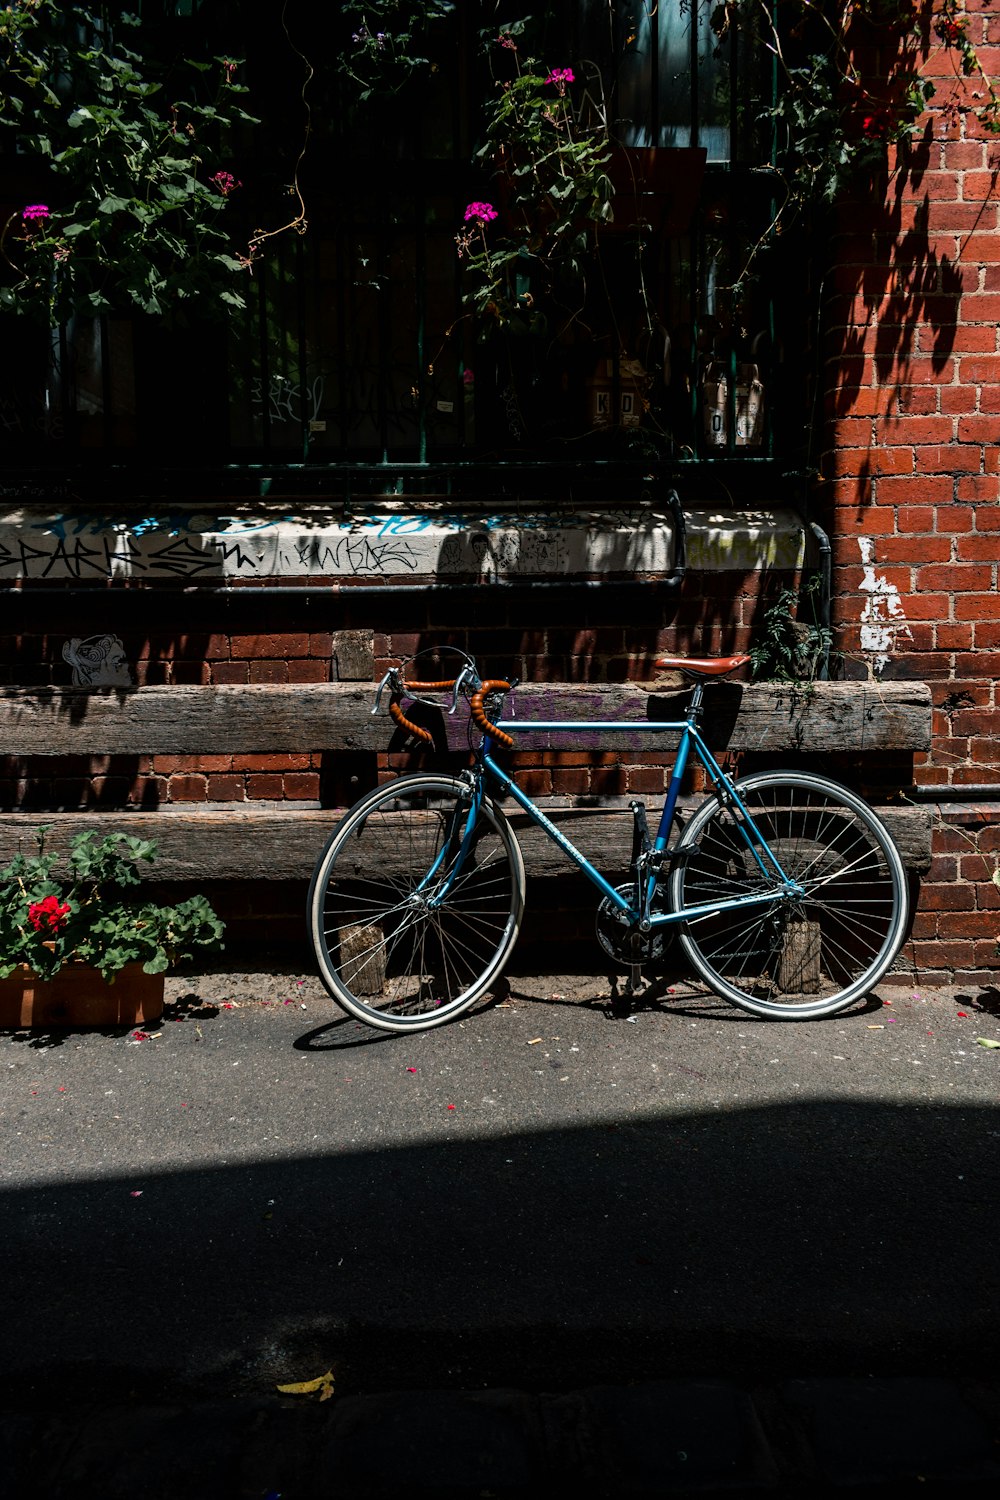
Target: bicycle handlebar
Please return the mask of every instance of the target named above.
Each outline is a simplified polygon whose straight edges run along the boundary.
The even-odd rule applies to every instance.
[[[511,690],[512,684],[504,679],[482,681],[470,697],[470,717],[483,734],[495,739],[497,743],[507,748],[512,748],[514,744],[513,738],[493,724],[486,714],[483,699],[491,692],[506,692]],[[408,718],[397,699],[393,698],[389,705],[389,714],[399,727],[429,745],[433,744],[433,737],[431,733]],[[400,679],[402,688],[408,693],[453,691],[462,678],[434,682],[416,681],[404,682]]]

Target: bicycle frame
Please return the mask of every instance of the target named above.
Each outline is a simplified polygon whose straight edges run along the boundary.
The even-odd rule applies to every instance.
[[[628,732],[673,733],[679,736],[671,777],[648,861],[649,872],[640,906],[634,905],[609,883],[581,851],[558,829],[492,756],[492,740],[485,736],[477,757],[487,779],[502,795],[509,795],[582,872],[596,889],[631,922],[646,931],[726,911],[771,903],[802,894],[802,888],[785,873],[731,782],[714,758],[695,723],[700,703],[699,693],[686,719],[674,721],[585,721],[499,720],[496,727],[521,734],[536,732]],[[765,880],[778,882],[771,890],[657,914],[650,911],[666,852],[681,785],[692,748],[704,767],[714,791],[739,814],[734,823]],[[450,886],[461,867],[478,815],[481,792],[477,786],[463,838],[463,846],[445,885]]]

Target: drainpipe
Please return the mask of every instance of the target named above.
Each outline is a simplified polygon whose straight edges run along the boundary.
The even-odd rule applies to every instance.
[[[829,536],[815,520],[809,520],[807,524],[817,544],[819,555],[820,590],[819,617],[820,627],[828,634],[831,629],[832,549]],[[829,635],[827,634],[819,670],[819,680],[825,681],[829,679]]]

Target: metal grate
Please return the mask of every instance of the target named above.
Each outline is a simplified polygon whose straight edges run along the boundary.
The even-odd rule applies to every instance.
[[[805,428],[801,371],[785,358],[784,321],[799,301],[800,287],[783,251],[762,255],[754,276],[733,289],[751,245],[764,234],[773,210],[770,147],[756,124],[772,79],[766,59],[732,33],[721,47],[711,27],[709,0],[667,6],[623,0],[568,0],[547,39],[578,72],[573,104],[586,117],[603,116],[615,141],[616,227],[599,236],[582,316],[566,337],[533,349],[481,345],[464,313],[454,239],[463,208],[479,186],[468,165],[480,118],[469,78],[478,77],[472,7],[458,7],[459,46],[442,49],[455,72],[439,78],[426,121],[412,118],[405,94],[380,114],[377,139],[358,115],[351,133],[330,78],[318,81],[309,162],[309,235],[284,239],[254,273],[250,307],[224,334],[207,326],[174,336],[119,320],[77,321],[31,351],[0,394],[3,446],[24,460],[97,456],[206,462],[408,465],[519,456],[563,460],[701,461],[795,455]],[[199,6],[177,4],[172,13],[188,27],[200,24]],[[251,67],[266,90],[265,64],[248,39]],[[752,386],[764,414],[756,430],[748,420]]]

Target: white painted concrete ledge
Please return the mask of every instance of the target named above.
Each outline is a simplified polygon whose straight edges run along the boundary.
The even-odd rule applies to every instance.
[[[339,581],[481,581],[584,576],[663,576],[675,567],[674,527],[670,515],[647,509],[572,514],[535,512],[479,514],[435,506],[423,511],[388,507],[338,518],[308,512],[281,514],[267,511],[230,514],[191,507],[165,508],[158,512],[101,513],[39,505],[0,512],[0,580],[167,580],[190,582],[324,578]],[[796,569],[807,559],[807,533],[799,516],[791,510],[721,510],[697,506],[685,511],[689,569],[749,572],[768,568]]]

